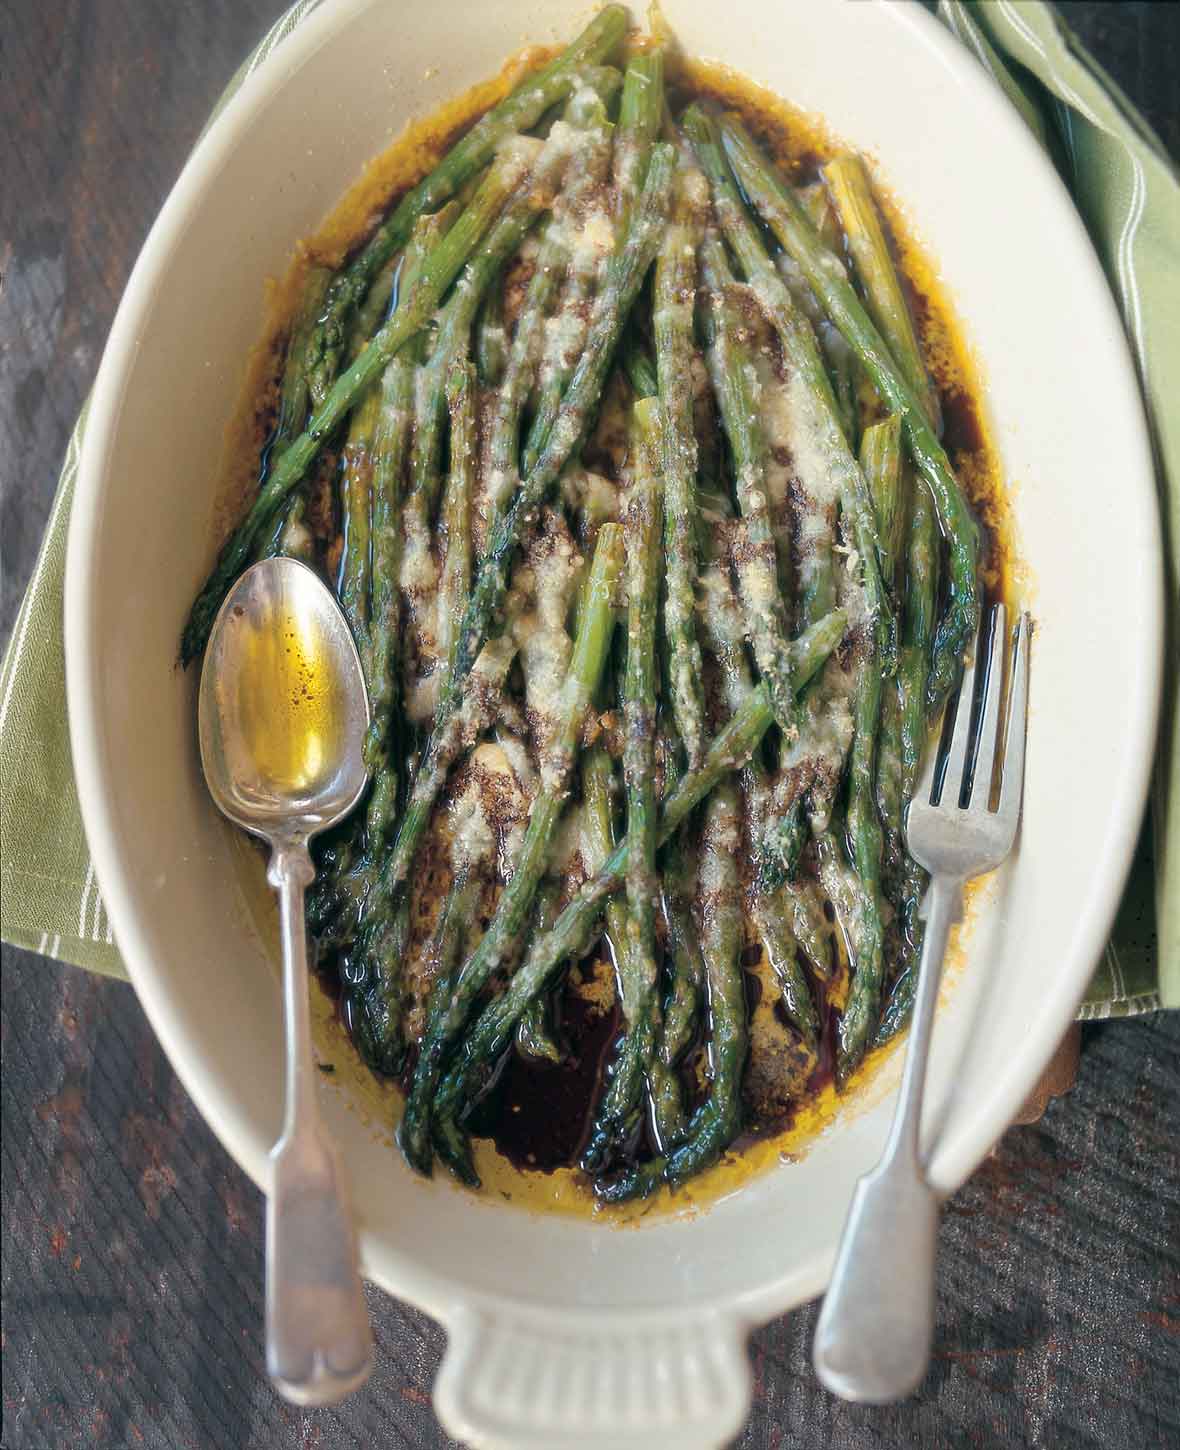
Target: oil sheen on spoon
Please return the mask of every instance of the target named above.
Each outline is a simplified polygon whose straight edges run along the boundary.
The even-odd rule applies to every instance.
[[[340,757],[340,732],[347,715],[344,683],[339,672],[338,656],[322,638],[315,615],[293,607],[291,597],[284,593],[265,599],[257,609],[237,612],[232,624],[238,634],[238,667],[227,674],[219,689],[219,708],[224,716],[236,716],[239,748],[249,762],[248,772],[260,794],[281,797],[304,797],[315,793]]]

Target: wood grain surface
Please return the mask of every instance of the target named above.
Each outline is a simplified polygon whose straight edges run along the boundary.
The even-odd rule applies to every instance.
[[[447,1445],[428,1403],[444,1335],[431,1321],[372,1290],[378,1357],[372,1383],[339,1410],[300,1413],[278,1400],[262,1376],[262,1205],[259,1195],[214,1140],[172,1073],[130,989],[6,948],[3,957],[0,1279],[3,1303],[3,1450],[90,1446],[177,1450],[284,1450]],[[917,1397],[879,1411],[846,1406],[820,1390],[808,1364],[814,1307],[790,1315],[754,1335],[755,1404],[741,1450],[834,1446],[1180,1446],[1180,1014],[1085,1029],[1076,1086],[1032,1125],[1014,1128],[944,1214],[934,1364]],[[7,0],[0,14],[0,640],[6,638],[33,563],[68,433],[91,380],[119,297],[145,234],[222,86],[280,9],[272,0]],[[1174,156],[1180,153],[1180,7],[1163,2],[1063,6],[1082,38],[1157,128]]]

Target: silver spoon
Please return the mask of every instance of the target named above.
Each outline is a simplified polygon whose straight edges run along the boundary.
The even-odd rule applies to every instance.
[[[325,1131],[319,1111],[309,1023],[304,891],[316,875],[307,846],[312,836],[339,821],[356,805],[367,779],[361,751],[370,712],[360,661],[346,621],[334,598],[311,569],[289,558],[257,562],[238,579],[214,621],[201,676],[198,713],[201,756],[208,787],[218,807],[234,823],[268,842],[272,852],[267,879],[279,894],[286,1048],[286,1108],[282,1136],[271,1152],[273,1175],[267,1215],[266,1310],[267,1366],[271,1379],[286,1398],[302,1406],[333,1403],[364,1382],[372,1368],[372,1337],[357,1265],[356,1241],[339,1152]]]

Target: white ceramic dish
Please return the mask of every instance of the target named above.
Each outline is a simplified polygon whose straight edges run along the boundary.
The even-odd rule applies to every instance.
[[[1156,716],[1162,610],[1158,523],[1140,403],[1118,318],[1077,214],[1019,120],[966,53],[918,6],[828,0],[666,0],[664,12],[688,52],[724,61],[826,120],[841,138],[872,153],[942,271],[982,363],[991,413],[1009,477],[1036,619],[1024,832],[1016,857],[990,882],[964,970],[939,1020],[928,1095],[933,1178],[948,1191],[964,1179],[1013,1117],[1070,1020],[1112,917],[1141,814]],[[262,1187],[281,1115],[278,986],[245,919],[233,852],[201,781],[194,734],[194,680],[173,668],[181,623],[212,558],[210,483],[244,359],[262,321],[262,285],[402,124],[490,73],[523,42],[567,38],[588,18],[583,0],[448,1],[406,26],[389,0],[327,0],[245,84],[191,158],[145,245],[118,313],[95,388],[72,518],[65,607],[71,729],[78,785],[99,883],[134,984],[173,1065],[224,1144]],[[770,1173],[699,1217],[622,1231],[478,1202],[441,1182],[424,1186],[329,1092],[327,1108],[352,1172],[368,1276],[443,1321],[451,1336],[435,1399],[450,1431],[483,1446],[711,1444],[735,1434],[749,1407],[744,1331],[822,1291],[851,1185],[880,1149],[890,1104],[882,1100],[832,1128],[803,1160]]]

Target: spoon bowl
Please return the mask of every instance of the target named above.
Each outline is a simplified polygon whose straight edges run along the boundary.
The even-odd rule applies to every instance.
[[[237,825],[268,841],[272,850],[268,879],[279,895],[286,1053],[286,1109],[282,1136],[271,1152],[272,1177],[267,1205],[266,1318],[268,1371],[279,1392],[298,1405],[321,1405],[336,1401],[365,1381],[372,1366],[372,1339],[357,1263],[356,1240],[341,1157],[321,1120],[309,1025],[304,891],[316,875],[307,845],[313,835],[339,821],[357,804],[367,782],[362,750],[370,713],[362,665],[348,625],[333,596],[309,567],[281,556],[261,561],[247,570],[230,591],[214,622],[202,672],[198,709],[201,757],[209,790],[222,812]]]
[[[312,569],[292,558],[276,557],[252,565],[234,585],[214,621],[201,678],[198,711],[201,757],[208,786],[220,810],[241,827],[269,840],[277,829],[303,834],[305,839],[340,820],[356,805],[367,780],[362,747],[370,713],[360,659],[345,618],[332,595]]]

